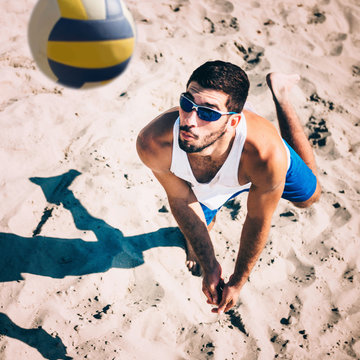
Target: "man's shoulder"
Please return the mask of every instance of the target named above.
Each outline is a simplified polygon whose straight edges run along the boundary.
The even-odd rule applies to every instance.
[[[268,161],[278,153],[278,151],[283,152],[284,148],[281,137],[278,131],[272,123],[268,120],[254,113],[248,111],[246,112],[247,128],[247,134],[245,143],[244,148],[244,152],[248,153],[248,155],[255,158],[260,161]]]
[[[173,108],[159,115],[140,131],[137,140],[137,150],[140,157],[144,164],[151,168],[152,170],[159,171],[170,168],[173,138],[173,127],[175,122],[179,115],[178,108]]]

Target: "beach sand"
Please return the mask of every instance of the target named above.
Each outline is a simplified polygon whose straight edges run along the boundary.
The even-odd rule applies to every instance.
[[[72,90],[52,82],[39,71],[31,56],[27,40],[27,25],[36,0],[2,2],[0,57],[0,336],[0,358],[5,360],[22,359],[162,359],[170,360],[235,359],[360,359],[360,226],[359,222],[360,200],[360,3],[356,0],[250,1],[190,0],[126,2],[136,22],[137,42],[133,58],[125,73],[107,86],[90,90]],[[241,293],[238,306],[223,316],[213,314],[201,290],[201,278],[194,277],[186,270],[184,244],[171,214],[164,190],[138,158],[135,147],[136,136],[142,127],[164,110],[176,105],[192,71],[205,61],[217,59],[234,62],[246,70],[251,82],[250,101],[258,113],[276,123],[275,109],[264,77],[269,71],[299,73],[302,79],[292,95],[292,99],[314,149],[323,191],[321,200],[309,209],[299,209],[282,199],[274,215],[268,243]],[[232,274],[246,209],[245,194],[220,211],[211,236],[226,279]]]

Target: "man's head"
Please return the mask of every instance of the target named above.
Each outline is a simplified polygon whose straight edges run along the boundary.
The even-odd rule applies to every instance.
[[[202,88],[217,90],[221,91],[228,95],[227,105],[227,111],[240,113],[242,110],[248,95],[249,87],[249,81],[245,72],[238,66],[231,63],[217,60],[218,61],[210,61],[205,63],[199,67],[193,72],[188,81],[187,88],[191,82],[197,82]]]
[[[228,132],[232,133],[241,119],[241,112],[247,97],[249,86],[249,81],[244,71],[238,66],[220,61],[214,61],[205,63],[194,71],[187,84],[187,90],[182,96],[180,102],[180,125],[179,144],[182,149],[189,153],[200,152],[214,144]]]

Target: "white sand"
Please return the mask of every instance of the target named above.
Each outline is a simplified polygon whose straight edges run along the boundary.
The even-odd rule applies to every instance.
[[[0,265],[0,359],[218,359],[360,359],[360,227],[359,222],[360,200],[359,160],[360,146],[360,5],[357,0],[251,1],[192,0],[182,1],[126,1],[137,25],[138,39],[133,60],[125,73],[108,86],[88,91],[74,91],[52,83],[37,70],[27,44],[27,25],[35,0],[1,2],[0,32],[0,242],[1,246]],[[143,126],[162,111],[176,104],[193,69],[210,58],[233,61],[247,70],[252,83],[250,99],[258,112],[275,122],[275,112],[264,77],[268,71],[299,72],[303,77],[293,99],[308,134],[321,135],[313,142],[324,192],[321,201],[309,209],[301,210],[282,200],[275,214],[268,244],[241,294],[239,305],[232,313],[219,317],[211,313],[201,289],[201,279],[192,277],[184,267],[185,253],[170,212],[158,212],[164,206],[169,209],[164,191],[140,161],[135,150],[136,135]],[[246,207],[245,195],[235,203],[242,206],[235,220],[231,220],[231,209],[223,209],[211,234],[226,277],[231,275]]]

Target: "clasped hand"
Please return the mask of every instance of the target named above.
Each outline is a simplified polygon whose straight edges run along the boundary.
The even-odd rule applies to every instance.
[[[212,309],[212,312],[215,313],[221,314],[230,310],[236,303],[238,299],[240,292],[241,287],[234,285],[232,279],[233,278],[231,275],[229,282],[226,284],[221,276],[221,268],[209,274],[205,274],[203,280],[203,285],[202,289],[204,293],[207,298],[207,303],[218,307]]]

